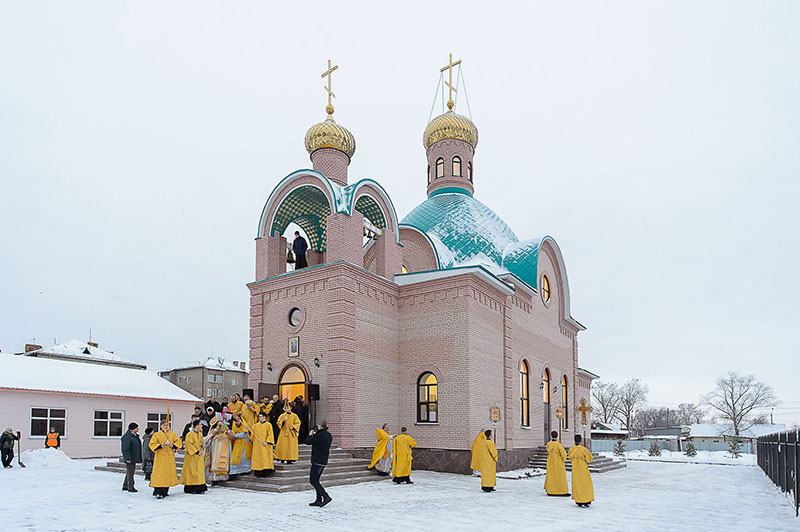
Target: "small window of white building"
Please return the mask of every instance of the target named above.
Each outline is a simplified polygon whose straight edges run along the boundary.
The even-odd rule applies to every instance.
[[[52,426],[62,437],[66,437],[66,409],[62,408],[36,407],[31,407],[31,427],[30,434],[32,438],[45,437]]]
[[[236,378],[232,378],[231,381],[231,385],[233,386],[237,386],[237,380]]]
[[[124,413],[121,411],[104,411],[94,410],[94,430],[93,437],[98,438],[104,438],[119,437],[123,435]]]
[[[168,415],[165,413],[147,413],[147,421],[146,428],[151,428],[155,431],[159,431],[161,422],[167,419]],[[171,429],[171,422],[170,427]]]

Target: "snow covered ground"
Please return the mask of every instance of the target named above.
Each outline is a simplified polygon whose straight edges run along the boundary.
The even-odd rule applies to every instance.
[[[675,452],[662,450],[661,456],[649,456],[648,451],[644,450],[626,451],[626,458],[630,461],[649,461],[693,463],[704,464],[736,465],[743,466],[755,466],[757,463],[755,454],[743,454],[738,458],[734,458],[726,451],[697,451],[697,455],[693,457],[688,457],[682,452]],[[598,454],[616,459],[620,459],[611,452],[602,452]]]
[[[213,488],[205,495],[185,495],[178,486],[166,500],[155,500],[141,477],[137,477],[138,494],[121,492],[122,474],[94,471],[92,467],[106,460],[70,460],[59,452],[40,449],[22,454],[27,467],[0,470],[0,513],[3,531],[44,531],[95,532],[105,531],[230,530],[443,530],[650,531],[799,531],[800,524],[790,503],[768,480],[757,466],[728,467],[716,465],[630,461],[625,469],[593,476],[597,501],[588,509],[579,508],[568,498],[548,498],[543,491],[544,476],[516,480],[498,479],[497,493],[482,493],[478,477],[417,471],[412,474],[414,485],[397,485],[387,482],[331,488],[333,502],[324,509],[307,507],[313,492],[275,494]]]

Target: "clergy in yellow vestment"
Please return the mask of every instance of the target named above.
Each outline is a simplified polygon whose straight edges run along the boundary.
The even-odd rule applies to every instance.
[[[245,425],[252,428],[255,423],[256,423],[259,410],[258,406],[252,400],[248,400],[242,408],[240,412],[241,418]]]
[[[291,407],[288,402],[284,407],[284,412],[278,419],[277,424],[280,431],[275,451],[275,458],[282,461],[291,463],[297,460],[299,455],[298,446],[298,436],[301,424],[299,417],[291,411]]]
[[[231,431],[234,435],[234,439],[231,457],[231,462],[230,474],[244,474],[250,472],[251,468],[252,444],[250,430],[242,421],[240,414],[234,414],[231,426]]]
[[[202,433],[202,423],[197,419],[192,422],[192,428],[187,434],[185,441],[185,455],[180,479],[180,483],[184,485],[184,493],[199,494],[207,491],[204,464],[205,466],[204,453],[204,443]]]
[[[239,394],[233,394],[230,401],[228,405],[228,410],[233,414],[237,414],[241,413],[242,408],[244,404],[240,399]]]
[[[486,450],[486,446],[483,444],[486,438],[485,434],[482,430],[474,439],[471,449],[471,462],[470,467],[475,472],[480,472],[484,454]]]
[[[264,412],[258,414],[258,422],[252,428],[253,446],[251,467],[256,477],[265,477],[270,470],[274,471],[273,452],[274,439],[272,426],[267,420],[267,416]]]
[[[152,435],[149,445],[150,449],[154,452],[154,461],[150,484],[149,485],[155,489],[153,495],[160,499],[168,495],[169,487],[179,484],[176,470],[175,451],[181,448],[182,443],[180,439],[176,434],[169,430],[169,420],[165,420],[161,425],[160,430]]]
[[[374,449],[371,462],[368,468],[373,468],[382,460],[389,458],[391,454],[389,447],[390,436],[387,431],[389,427],[388,424],[384,424],[382,428],[376,429],[377,438],[378,442]],[[379,471],[383,472],[382,468],[378,468]]]
[[[395,437],[393,443],[393,469],[392,467],[393,482],[398,483],[404,482],[410,484],[414,484],[410,479],[412,467],[412,460],[413,458],[411,449],[416,447],[416,441],[407,434],[407,427],[401,427],[401,434]]]
[[[206,438],[206,453],[205,457],[206,479],[213,484],[217,482],[229,479],[230,463],[232,447],[231,442],[234,436],[225,423],[214,416],[211,420],[211,427]]]
[[[546,449],[548,454],[547,463],[547,471],[544,485],[547,495],[554,496],[570,496],[569,491],[565,466],[565,462],[567,458],[567,453],[562,444],[557,441],[558,437],[558,432],[554,431],[551,434],[551,441],[547,443]]]
[[[496,481],[496,465],[498,458],[498,452],[495,444],[491,439],[491,429],[485,432],[485,438],[484,445],[486,450],[483,454],[483,459],[481,465],[481,484],[482,490],[488,492],[495,491]]]
[[[592,462],[592,456],[589,450],[585,447],[581,445],[581,435],[575,435],[575,445],[570,448],[568,454],[570,460],[572,464],[572,497],[579,506],[584,506],[588,507],[594,499],[593,485],[588,467],[588,463]]]

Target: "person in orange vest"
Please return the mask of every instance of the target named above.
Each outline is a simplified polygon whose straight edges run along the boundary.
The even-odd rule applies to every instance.
[[[45,440],[45,448],[53,448],[58,449],[60,446],[60,434],[56,431],[54,427],[51,427],[49,432]]]

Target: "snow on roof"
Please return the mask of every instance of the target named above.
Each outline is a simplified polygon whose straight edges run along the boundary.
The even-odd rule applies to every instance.
[[[113,396],[167,400],[193,402],[200,402],[197,398],[154,373],[146,370],[94,364],[78,364],[68,361],[44,358],[19,356],[0,353],[0,388]]]
[[[77,340],[71,340],[64,343],[24,353],[25,356],[54,355],[59,357],[72,358],[88,361],[100,361],[117,364],[134,366],[142,369],[146,369],[146,365],[135,361],[124,358],[111,352]]]
[[[168,371],[184,369],[199,368],[203,367],[207,369],[231,371],[237,371],[245,373],[249,373],[249,371],[241,369],[239,366],[231,362],[227,362],[223,357],[209,357],[204,361],[194,361],[174,367],[170,367],[164,371]]]
[[[733,426],[730,424],[692,424],[689,428],[689,437],[709,437],[734,436]],[[785,424],[757,424],[740,430],[740,437],[749,438],[756,438],[765,435],[786,430]]]
[[[592,433],[601,434],[627,434],[630,432],[623,428],[621,424],[617,423],[611,423],[595,422],[596,428],[592,428],[591,431]]]

